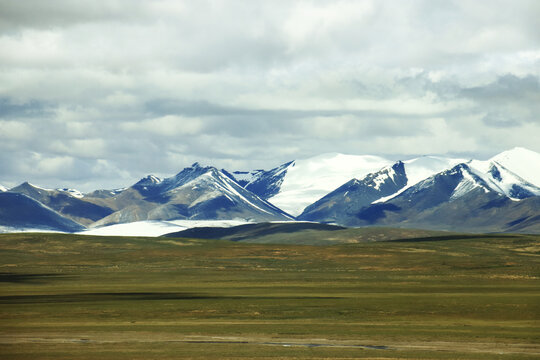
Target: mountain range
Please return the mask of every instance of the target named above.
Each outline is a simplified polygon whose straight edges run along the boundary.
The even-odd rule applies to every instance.
[[[73,189],[45,189],[26,182],[9,189],[0,186],[0,225],[9,230],[29,228],[72,232],[88,228],[145,221],[198,220],[241,220],[249,222],[286,221],[298,220],[350,226],[381,226],[479,232],[525,232],[540,233],[540,154],[523,148],[514,148],[485,161],[429,156],[394,161],[382,157],[366,155],[325,154],[306,159],[291,161],[269,170],[229,171],[195,163],[169,178],[161,179],[153,175],[148,175],[129,187],[115,190],[98,190],[85,194]]]

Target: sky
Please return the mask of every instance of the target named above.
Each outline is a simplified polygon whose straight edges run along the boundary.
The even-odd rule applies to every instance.
[[[27,181],[46,187],[70,187],[86,191],[127,186],[146,175],[170,176],[196,161],[230,170],[269,169],[291,160],[331,152],[380,155],[397,160],[427,154],[485,159],[518,145],[540,153],[540,1],[514,0],[449,0],[263,1],[255,0],[237,1],[101,0],[85,1],[51,0],[0,1],[0,184],[9,187]]]

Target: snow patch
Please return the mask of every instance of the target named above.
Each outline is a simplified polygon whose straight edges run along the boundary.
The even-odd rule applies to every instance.
[[[268,199],[274,205],[292,215],[297,216],[308,206],[353,178],[361,178],[370,173],[375,172],[386,166],[391,165],[393,161],[380,157],[365,155],[349,155],[333,153],[325,154],[302,160],[297,160],[279,171],[287,171],[278,194]]]
[[[87,230],[77,233],[84,235],[113,236],[140,236],[157,237],[168,233],[180,231],[190,228],[199,227],[229,227],[241,225],[249,223],[247,220],[182,220],[160,221],[155,221],[151,220],[120,224],[116,224]]]
[[[450,201],[455,200],[463,196],[477,188],[482,188],[487,194],[490,190],[484,186],[478,183],[478,181],[474,178],[472,174],[467,171],[462,170],[463,179],[454,190],[450,197]]]
[[[376,178],[372,179],[375,185],[373,186],[375,190],[380,190],[380,186],[385,183],[388,178],[390,178],[394,181],[396,173],[393,168],[391,166],[386,168],[384,172],[380,173]]]
[[[27,227],[18,227],[4,226],[0,226],[0,233],[22,233],[29,232],[50,233],[66,233],[61,231],[48,229],[39,228]]]
[[[83,198],[84,196],[84,194],[76,189],[63,188],[61,189],[57,189],[57,191],[66,193],[76,198]]]
[[[236,171],[232,173],[232,174],[237,181],[245,182],[247,184],[246,185],[254,181],[259,178],[260,174],[264,172],[264,170],[255,170],[250,172],[244,171]]]

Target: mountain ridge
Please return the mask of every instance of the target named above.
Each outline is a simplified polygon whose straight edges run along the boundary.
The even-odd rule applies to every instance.
[[[537,200],[540,196],[540,154],[521,148],[513,148],[484,161],[434,156],[424,156],[396,161],[369,155],[350,155],[331,153],[287,162],[270,170],[230,171],[194,163],[172,176],[163,178],[148,174],[128,187],[112,190],[97,190],[84,194],[71,188],[47,189],[26,182],[0,193],[17,193],[26,195],[55,212],[85,226],[94,227],[145,221],[202,220],[280,221],[293,220],[293,216],[283,209],[292,209],[297,219],[350,226],[384,226],[440,228],[473,231],[537,231],[538,215]]]

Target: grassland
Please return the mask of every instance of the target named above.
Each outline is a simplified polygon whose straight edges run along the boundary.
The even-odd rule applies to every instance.
[[[248,358],[271,359],[304,358],[448,359],[536,359],[540,357],[540,237],[523,235],[374,242],[322,246],[255,244],[192,239],[98,237],[51,234],[0,235],[0,359],[163,359],[186,358],[205,359]]]

